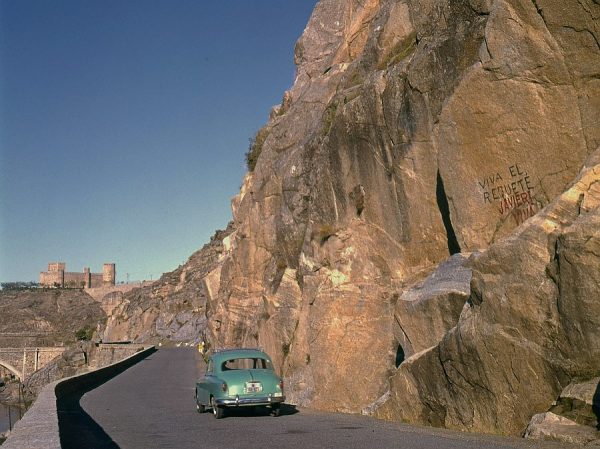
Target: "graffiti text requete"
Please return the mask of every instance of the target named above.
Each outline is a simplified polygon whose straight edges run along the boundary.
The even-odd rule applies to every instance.
[[[498,172],[477,181],[482,190],[484,203],[495,204],[501,216],[510,213],[513,217],[517,225],[521,223],[531,216],[535,215],[537,209],[532,196],[534,188],[531,180],[527,172],[518,163],[509,167],[503,178],[502,173]]]

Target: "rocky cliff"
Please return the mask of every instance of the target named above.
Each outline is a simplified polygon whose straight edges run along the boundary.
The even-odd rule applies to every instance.
[[[191,256],[186,263],[172,272],[165,274],[154,284],[135,289],[127,293],[105,297],[103,301],[110,304],[110,313],[101,338],[106,342],[127,341],[131,340],[160,343],[165,342],[197,342],[207,335],[207,318],[206,297],[217,293],[220,268],[223,259],[229,248],[229,235],[232,231],[231,225],[225,230],[216,232],[209,243]]]
[[[298,404],[332,410],[369,412],[381,417],[477,431],[521,434],[533,414],[547,410],[574,377],[598,377],[599,322],[598,197],[600,129],[600,4],[595,0],[320,0],[296,48],[297,79],[258,134],[249,153],[250,170],[233,204],[233,225],[185,265],[148,290],[127,296],[128,305],[109,319],[108,331],[136,338],[196,339],[204,332],[214,346],[263,345],[287,379],[289,399]],[[178,301],[179,291],[188,291],[192,302]]]

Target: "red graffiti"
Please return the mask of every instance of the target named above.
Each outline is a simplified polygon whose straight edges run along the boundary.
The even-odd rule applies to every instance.
[[[534,205],[533,200],[531,195],[531,191],[523,192],[504,197],[500,202],[499,213],[504,214],[513,209],[518,208],[524,205],[532,206]]]
[[[536,214],[536,209],[534,205],[530,205],[524,209],[515,209],[510,213],[515,221],[516,225],[519,225],[528,219]]]

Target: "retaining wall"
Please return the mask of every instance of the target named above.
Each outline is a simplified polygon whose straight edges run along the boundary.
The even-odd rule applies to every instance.
[[[79,375],[59,380],[45,386],[40,393],[37,399],[21,420],[16,423],[12,432],[6,441],[0,448],[4,449],[61,449],[61,443],[57,402],[69,395],[86,390],[88,391],[110,379],[155,351],[155,347],[151,346],[127,358],[113,364]]]

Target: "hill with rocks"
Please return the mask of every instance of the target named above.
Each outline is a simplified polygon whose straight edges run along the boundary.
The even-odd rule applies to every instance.
[[[195,342],[206,337],[214,347],[263,346],[285,377],[290,402],[325,410],[369,413],[382,418],[472,431],[535,436],[557,434],[540,430],[552,413],[570,421],[574,413],[556,407],[560,398],[600,377],[600,4],[595,0],[320,0],[295,48],[296,80],[257,135],[248,154],[249,169],[239,194],[232,200],[233,222],[185,264],[150,287],[125,295],[125,305],[111,314],[104,334],[126,339]],[[580,405],[592,416],[598,394],[586,394]],[[591,442],[597,437],[589,423],[573,422]]]
[[[106,315],[99,303],[81,289],[27,289],[18,291],[6,290],[0,291],[0,347],[43,346],[56,346],[69,345],[76,342],[80,336],[85,335],[88,339],[98,329],[104,326],[106,319]]]

